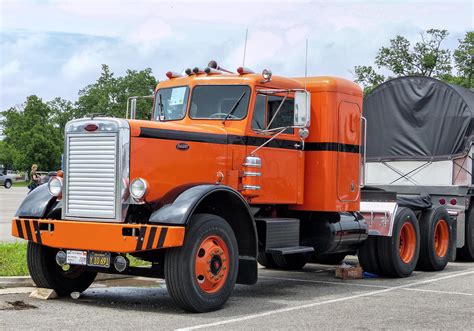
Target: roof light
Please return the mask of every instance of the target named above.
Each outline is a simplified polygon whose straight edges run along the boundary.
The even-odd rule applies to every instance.
[[[220,66],[219,66],[217,62],[213,60],[211,60],[208,64],[208,66],[209,68],[219,70],[226,73],[232,74],[234,73],[230,71]]]
[[[252,69],[244,67],[239,67],[238,66],[237,71],[239,74],[240,75],[247,74],[251,74],[255,72]]]
[[[213,68],[208,67],[207,66],[204,70],[205,73],[209,75],[210,74],[222,74],[225,73],[221,71]]]
[[[271,70],[267,69],[264,69],[262,72],[262,76],[265,82],[267,82],[271,80],[272,74]]]
[[[204,74],[205,72],[205,70],[201,68],[197,67],[196,67],[194,68],[193,69],[193,73],[196,74]]]
[[[185,73],[189,76],[194,74],[191,68],[187,68],[186,70],[185,68]]]
[[[181,77],[183,76],[181,74],[176,72],[168,71],[166,74],[167,78],[169,79]]]

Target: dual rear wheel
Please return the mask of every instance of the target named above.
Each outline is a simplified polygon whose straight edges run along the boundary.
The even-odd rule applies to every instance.
[[[451,242],[450,218],[445,208],[440,207],[423,211],[419,223],[413,211],[407,208],[400,208],[395,218],[391,237],[377,236],[370,236],[359,250],[358,256],[360,263],[365,271],[379,275],[393,277],[407,277],[415,270],[436,271],[444,269],[449,260],[449,250]]]

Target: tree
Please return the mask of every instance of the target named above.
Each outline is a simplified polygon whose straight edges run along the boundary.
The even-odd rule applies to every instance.
[[[46,104],[50,109],[50,120],[54,127],[58,128],[64,136],[64,131],[66,123],[76,117],[77,110],[72,102],[61,98],[57,97]]]
[[[14,107],[2,112],[3,119],[2,124],[5,137],[0,146],[1,150],[0,162],[11,165],[14,169],[21,170],[28,170],[34,162],[38,164],[40,169],[51,170],[58,169],[60,165],[60,158],[63,146],[63,143],[59,128],[54,126],[52,122],[50,122],[51,108],[39,98],[33,95],[28,97],[25,103],[21,106],[16,108]]]
[[[470,31],[465,34],[464,39],[460,39],[458,48],[454,52],[454,56],[455,66],[457,70],[460,80],[460,84],[468,88],[474,88],[474,31]]]
[[[363,85],[365,91],[368,91],[387,79],[400,76],[417,75],[439,78],[445,77],[451,73],[451,52],[447,49],[441,47],[442,42],[447,38],[448,34],[447,30],[431,29],[421,33],[421,41],[416,42],[412,47],[411,43],[405,37],[398,35],[394,38],[390,40],[390,45],[381,47],[378,51],[374,61],[378,69],[383,69],[388,71],[393,74],[386,77],[377,73],[373,66],[356,66],[354,71],[355,81]]]
[[[78,113],[81,117],[92,114],[102,114],[108,116],[125,117],[128,98],[132,96],[139,96],[152,95],[157,82],[156,78],[152,76],[152,72],[150,68],[141,71],[127,70],[126,76],[116,78],[107,65],[102,65],[102,73],[98,80],[93,84],[87,86],[79,92],[80,97],[77,102],[77,107]],[[137,118],[149,118],[152,102],[151,100],[139,100],[137,103]]]

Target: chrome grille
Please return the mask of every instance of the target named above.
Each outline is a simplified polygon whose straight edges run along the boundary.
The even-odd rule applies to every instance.
[[[66,201],[66,210],[65,214],[66,218],[89,218],[116,219],[117,215],[117,210],[116,206],[117,202],[117,133],[111,133],[109,134],[101,133],[99,134],[87,134],[69,135],[67,141],[66,193],[65,197]]]

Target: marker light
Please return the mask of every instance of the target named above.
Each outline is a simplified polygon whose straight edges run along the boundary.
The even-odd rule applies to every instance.
[[[444,198],[440,198],[439,201],[440,205],[445,205],[446,204],[446,200]]]
[[[264,69],[262,72],[262,76],[266,83],[267,82],[271,80],[272,74],[271,70],[267,69]]]
[[[193,69],[193,73],[196,74],[204,74],[205,72],[205,70],[201,68],[197,67],[194,67]]]
[[[130,194],[135,200],[139,201],[143,201],[148,189],[148,186],[147,181],[141,178],[136,178],[131,182],[130,187]]]
[[[51,178],[48,183],[48,188],[51,195],[57,197],[61,196],[62,192],[63,181],[62,178],[58,177],[59,176],[55,176]]]
[[[181,77],[183,76],[181,74],[176,72],[168,71],[166,74],[167,78],[169,79]]]
[[[452,205],[456,205],[457,204],[457,200],[454,198],[450,200],[450,204]]]

